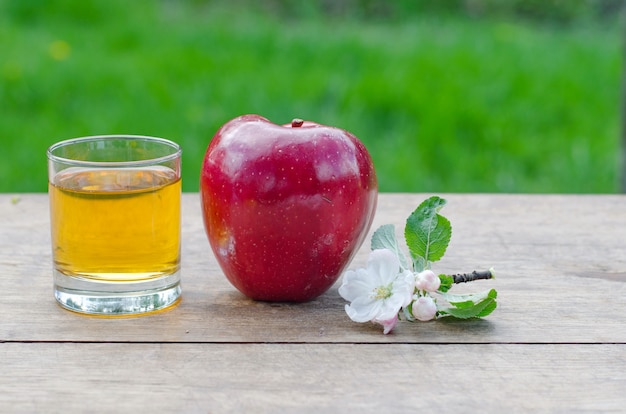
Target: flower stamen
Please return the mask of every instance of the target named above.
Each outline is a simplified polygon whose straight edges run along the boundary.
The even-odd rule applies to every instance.
[[[385,286],[379,286],[374,289],[372,293],[372,298],[377,300],[381,300],[386,299],[392,296],[393,292],[392,285],[392,283],[389,284]]]

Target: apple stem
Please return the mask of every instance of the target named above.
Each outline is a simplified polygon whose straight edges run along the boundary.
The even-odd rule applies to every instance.
[[[482,271],[475,271],[468,273],[452,275],[454,283],[456,284],[470,282],[475,280],[486,279],[490,279],[495,278],[495,273],[492,267],[488,270]]]
[[[301,127],[303,125],[304,121],[302,119],[296,118],[292,120],[291,125],[291,126],[295,128],[296,127]]]

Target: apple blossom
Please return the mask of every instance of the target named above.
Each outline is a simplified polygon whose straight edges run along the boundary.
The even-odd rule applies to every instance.
[[[420,296],[413,302],[411,308],[413,316],[418,320],[423,321],[427,321],[431,320],[435,317],[437,310],[437,306],[433,298],[429,296]]]
[[[383,332],[384,334],[388,334],[396,326],[399,319],[397,315],[386,321],[377,320],[373,320],[373,322],[380,324],[384,327]]]
[[[447,201],[437,196],[433,196],[421,203],[411,214],[407,220],[404,235],[412,261],[407,260],[398,242],[393,224],[383,225],[373,232],[371,244],[372,251],[365,269],[350,270],[344,273],[342,284],[339,290],[340,295],[351,303],[345,306],[346,313],[354,322],[364,322],[369,321],[383,325],[385,335],[392,330],[401,319],[410,322],[429,321],[436,318],[449,317],[464,319],[486,317],[497,307],[497,293],[495,289],[473,294],[454,294],[448,291],[456,284],[495,278],[494,268],[484,271],[476,271],[451,275],[435,273],[429,268],[433,262],[441,259],[450,241],[451,227],[449,220],[438,213]],[[438,305],[436,297],[443,298],[442,305]]]
[[[439,278],[432,270],[428,269],[417,274],[415,287],[419,290],[430,292],[434,292],[438,290],[440,286],[441,282]]]
[[[401,270],[399,259],[396,254],[387,249],[378,249],[371,252],[369,256],[366,268],[345,271],[342,282],[338,293],[351,304],[345,306],[345,311],[354,322],[366,322],[371,321],[383,325],[385,329],[384,333],[388,333],[395,325],[398,313],[402,307],[406,306],[411,302],[414,286],[414,275],[409,270]]]

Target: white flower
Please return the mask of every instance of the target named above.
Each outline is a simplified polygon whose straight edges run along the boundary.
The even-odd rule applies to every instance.
[[[410,271],[401,269],[399,260],[395,253],[387,249],[378,249],[371,252],[367,264],[367,268],[346,271],[343,276],[342,284],[339,289],[339,294],[352,304],[345,306],[345,311],[354,322],[364,322],[371,321],[384,325],[386,334],[395,326],[394,318],[396,319],[401,308],[406,306],[411,302],[415,281],[415,277]]]
[[[428,321],[434,318],[437,311],[437,307],[435,302],[432,297],[428,296],[420,296],[413,302],[411,308],[413,316],[417,319],[421,321]]]
[[[417,274],[416,281],[416,289],[431,292],[435,292],[440,286],[441,281],[437,275],[431,270],[427,269]]]

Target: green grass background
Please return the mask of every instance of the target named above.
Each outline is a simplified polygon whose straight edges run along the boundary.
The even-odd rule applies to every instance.
[[[381,191],[453,192],[611,193],[620,191],[620,114],[622,49],[620,19],[589,16],[589,9],[573,10],[574,0],[564,9],[558,1],[491,3],[517,5],[513,13],[484,0],[482,10],[470,10],[460,2],[442,3],[413,1],[384,2],[371,0],[330,2],[290,1],[247,2],[148,0],[126,1],[0,0],[0,192],[46,192],[46,147],[57,141],[78,136],[124,133],[159,136],[177,141],[183,148],[183,191],[197,191],[201,159],[215,131],[228,120],[246,113],[258,113],[279,124],[297,117],[350,130],[366,144],[374,159]]]

